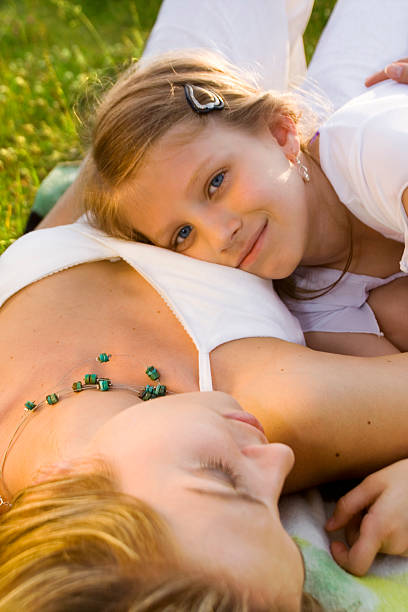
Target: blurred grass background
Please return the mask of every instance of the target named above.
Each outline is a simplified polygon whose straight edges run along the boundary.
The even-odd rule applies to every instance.
[[[87,105],[87,95],[93,88],[89,85],[110,79],[132,59],[140,56],[145,40],[153,24],[162,0],[7,0],[0,0],[0,253],[22,233],[38,186],[47,173],[59,162],[80,159],[83,154],[78,134],[80,123],[78,117],[82,108]],[[332,10],[336,0],[315,0],[312,16],[305,34],[305,47],[307,59],[311,57],[320,33]]]

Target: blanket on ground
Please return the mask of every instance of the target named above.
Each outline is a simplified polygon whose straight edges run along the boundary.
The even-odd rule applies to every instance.
[[[325,523],[333,511],[336,502],[327,500],[326,489],[310,489],[302,494],[294,494],[283,497],[280,503],[282,523],[300,547],[305,561],[306,575],[305,590],[315,597],[328,612],[408,612],[408,558],[386,555],[378,555],[368,574],[361,578],[350,574],[337,565],[331,555],[329,545],[331,539],[340,539],[339,532],[329,535],[324,528]]]

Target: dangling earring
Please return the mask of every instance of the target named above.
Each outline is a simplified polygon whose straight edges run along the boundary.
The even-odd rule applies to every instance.
[[[297,157],[296,160],[297,168],[300,175],[302,179],[305,183],[309,183],[310,181],[310,177],[308,169],[301,161],[299,157]]]

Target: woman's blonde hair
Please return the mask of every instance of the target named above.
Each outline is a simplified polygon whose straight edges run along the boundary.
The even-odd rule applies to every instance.
[[[84,473],[65,476],[34,485],[23,490],[14,499],[11,509],[0,517],[0,612],[111,612],[249,612],[253,610],[274,611],[274,606],[254,608],[245,593],[239,593],[230,585],[209,575],[203,576],[182,565],[166,524],[157,513],[141,500],[119,493],[109,475],[98,473]],[[313,598],[305,594],[302,601],[302,612],[317,612],[323,609]]]
[[[120,205],[120,191],[141,165],[150,147],[171,128],[183,122],[189,121],[193,133],[211,117],[237,127],[254,131],[265,123],[271,127],[283,116],[288,116],[297,124],[302,141],[306,143],[313,132],[315,124],[293,95],[262,90],[221,57],[213,53],[203,51],[197,53],[173,52],[145,62],[140,62],[127,71],[107,93],[96,111],[91,140],[91,149],[85,174],[84,197],[85,208],[101,229],[111,235],[122,238],[144,240],[130,225]],[[222,97],[225,102],[225,109],[200,116],[192,110],[186,99],[184,85],[188,83],[211,90]]]
[[[67,476],[31,486],[17,495],[10,510],[0,517],[0,612],[15,612],[20,609],[29,612],[140,612],[161,610],[191,612],[229,611],[244,612],[248,609],[245,598],[238,595],[231,588],[197,576],[180,566],[176,548],[165,523],[154,510],[138,499],[119,493],[108,475],[87,473]]]

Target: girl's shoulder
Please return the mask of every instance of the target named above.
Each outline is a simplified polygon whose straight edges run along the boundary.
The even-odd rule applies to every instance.
[[[319,149],[321,166],[340,199],[359,220],[391,239],[403,242],[406,231],[406,224],[402,212],[401,196],[408,183],[408,168],[406,162],[406,152],[408,145],[408,86],[393,82],[379,84],[360,96],[350,101],[332,115],[320,129]]]
[[[369,88],[366,92],[350,100],[336,111],[326,120],[321,129],[324,133],[328,129],[336,126],[345,128],[350,125],[360,126],[383,114],[391,113],[398,109],[402,110],[408,108],[408,88],[406,85],[392,81],[386,81]]]

